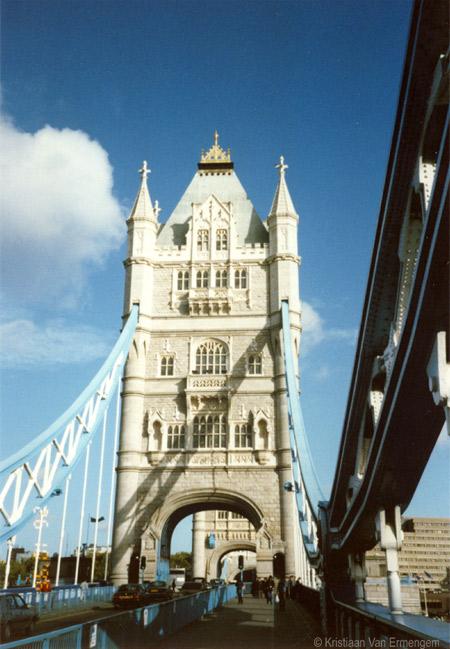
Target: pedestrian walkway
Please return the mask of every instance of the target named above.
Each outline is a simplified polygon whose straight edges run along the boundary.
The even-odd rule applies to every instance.
[[[285,611],[279,611],[277,605],[266,604],[265,599],[257,599],[249,595],[244,597],[244,603],[240,606],[236,599],[202,619],[193,623],[158,643],[151,645],[156,649],[311,649],[315,646],[320,646],[319,641],[314,644],[314,639],[320,637],[319,621],[298,603],[288,600]]]

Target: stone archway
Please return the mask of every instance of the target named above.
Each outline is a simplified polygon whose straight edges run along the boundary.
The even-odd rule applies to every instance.
[[[259,506],[248,496],[238,492],[224,489],[218,489],[212,492],[208,489],[199,489],[188,492],[170,494],[152,514],[148,525],[143,532],[141,539],[142,555],[146,556],[146,569],[145,578],[167,578],[169,567],[171,538],[176,525],[184,518],[189,515],[208,510],[227,510],[240,514],[250,521],[257,533],[257,542],[248,544],[248,549],[256,552],[257,562],[260,566],[259,573],[264,574],[271,574],[272,562],[271,540],[274,536],[267,523]],[[244,547],[246,542],[238,541],[233,544],[237,549]]]
[[[207,573],[210,578],[214,578],[217,576],[219,563],[223,557],[231,552],[238,551],[249,551],[257,553],[257,544],[253,542],[239,541],[231,541],[221,544],[221,546],[213,551],[208,558],[207,563]]]

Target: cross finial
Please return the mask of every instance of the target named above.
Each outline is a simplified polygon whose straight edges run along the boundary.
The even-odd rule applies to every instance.
[[[279,169],[280,177],[284,177],[285,173],[285,171],[288,167],[288,165],[284,163],[284,156],[280,156],[280,160],[279,164],[275,165],[277,166],[275,167]]]
[[[214,133],[214,145],[216,146],[218,145],[219,135],[217,130],[215,130]]]
[[[142,179],[145,180],[147,176],[147,175],[151,173],[151,171],[148,167],[147,162],[145,159],[142,164],[142,168],[139,171],[140,174]]]

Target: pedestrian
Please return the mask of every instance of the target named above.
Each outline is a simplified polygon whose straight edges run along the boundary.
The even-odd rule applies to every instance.
[[[287,584],[284,578],[281,578],[278,584],[277,591],[279,606],[279,610],[281,611],[285,611],[286,596]]]
[[[259,598],[264,598],[265,595],[264,590],[265,582],[262,578],[258,580],[258,592]]]
[[[236,582],[236,586],[238,601],[239,604],[243,604],[243,588],[244,586],[241,580],[240,579]]]
[[[176,583],[175,579],[173,579],[171,587],[172,591],[175,592],[176,588]]]
[[[293,592],[295,583],[294,579],[295,578],[291,575],[287,584],[287,588],[286,597],[292,599],[294,599],[294,594]]]
[[[273,592],[273,582],[271,577],[269,577],[266,581],[265,587],[265,591],[266,603],[268,604],[272,604]]]
[[[295,601],[300,601],[301,597],[301,592],[302,586],[300,577],[299,579],[298,577],[294,585],[294,594],[293,599],[297,600]]]
[[[87,581],[85,579],[81,582],[80,587],[81,590],[80,595],[80,601],[85,601],[87,597],[88,585]]]

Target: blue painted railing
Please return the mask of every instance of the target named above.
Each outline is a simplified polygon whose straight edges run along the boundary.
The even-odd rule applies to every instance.
[[[177,631],[228,602],[236,597],[236,585],[228,585],[187,596],[177,597],[168,602],[148,606],[106,616],[96,620],[4,644],[1,649],[21,648],[26,649],[47,649],[50,645],[51,649],[79,649],[83,646],[93,649],[128,649],[132,647],[145,647]]]
[[[28,605],[32,605],[37,607],[41,615],[51,611],[79,607],[91,602],[100,602],[111,601],[116,588],[113,586],[95,586],[89,587],[84,593],[79,585],[67,585],[55,587],[49,592],[39,591],[31,587],[2,589],[0,590],[0,594],[7,593],[12,593],[20,595]]]

